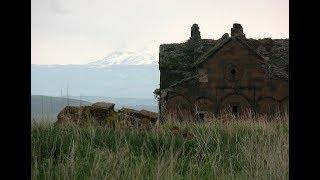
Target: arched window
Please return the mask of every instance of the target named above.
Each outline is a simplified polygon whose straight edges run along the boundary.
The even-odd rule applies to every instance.
[[[187,120],[191,118],[193,113],[193,110],[192,105],[188,99],[181,95],[176,95],[168,100],[166,107],[169,114],[168,115],[180,121]]]
[[[196,115],[196,120],[200,121],[204,121],[208,120],[212,117],[213,113],[214,106],[213,102],[209,99],[204,97],[197,99],[194,104],[195,107],[194,107]]]
[[[219,113],[231,113],[235,115],[239,115],[240,114],[245,113],[252,110],[252,108],[250,104],[247,99],[242,96],[238,94],[233,94],[228,96],[227,96],[222,100],[220,105],[219,108]]]
[[[278,110],[279,112],[280,105],[279,107],[279,102],[274,99],[270,97],[266,97],[261,99],[258,101],[258,112],[261,114],[269,114],[267,115],[275,114]]]

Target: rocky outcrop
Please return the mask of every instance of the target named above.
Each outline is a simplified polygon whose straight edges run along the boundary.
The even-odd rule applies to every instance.
[[[131,125],[137,127],[149,128],[152,124],[155,124],[158,118],[158,113],[153,112],[145,110],[141,110],[139,111],[132,109],[127,108],[123,108],[118,111],[119,119],[123,121],[130,122]]]
[[[99,102],[97,102],[91,105],[94,107],[98,107],[103,108],[110,111],[114,111],[114,108],[115,104],[113,103]]]
[[[71,123],[80,124],[84,124],[92,122],[96,122],[102,125],[106,123],[106,121],[107,117],[111,116],[114,112],[112,108],[107,109],[103,107],[93,106],[84,106],[80,107],[72,106],[67,106],[58,114],[57,119],[57,123],[60,124]]]
[[[114,111],[115,104],[111,103],[102,102],[98,102],[88,106],[84,106],[80,107],[70,106],[65,107],[57,116],[57,124],[66,124],[70,123],[79,124],[83,124],[95,122],[101,125],[106,125],[110,127],[116,125],[115,122],[119,122],[119,125],[124,124],[137,127],[148,128],[153,124],[155,124],[158,118],[158,113],[153,112],[145,110],[138,111],[133,109],[125,108],[120,109],[118,112]]]
[[[139,111],[140,113],[141,114],[145,117],[150,119],[153,123],[155,123],[158,117],[158,113],[153,112],[149,111],[142,109],[144,110]]]

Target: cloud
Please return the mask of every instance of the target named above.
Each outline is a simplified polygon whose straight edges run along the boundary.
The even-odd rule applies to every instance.
[[[71,11],[67,9],[67,8],[63,6],[62,2],[59,0],[51,0],[51,7],[54,12],[60,14],[67,14],[71,13]]]
[[[158,46],[162,43],[184,42],[190,36],[190,28],[193,23],[199,23],[201,34],[203,38],[220,38],[225,32],[229,33],[233,22],[240,22],[243,26],[247,37],[258,38],[268,37],[277,38],[287,38],[289,33],[289,19],[288,0],[261,0],[257,1],[249,0],[229,0],[221,1],[203,0],[199,1],[183,0],[119,0],[115,1],[107,0],[31,0],[32,10],[31,20],[32,36],[32,63],[46,64],[67,63],[84,63],[99,59],[114,50],[141,49],[152,45],[154,50],[157,54]]]

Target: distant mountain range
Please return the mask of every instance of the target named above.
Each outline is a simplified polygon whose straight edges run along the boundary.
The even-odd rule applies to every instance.
[[[158,59],[157,55],[149,51],[145,50],[143,51],[139,51],[135,52],[131,51],[116,51],[111,53],[105,57],[100,60],[90,63],[87,64],[88,66],[98,68],[109,67],[113,65],[157,65]]]
[[[38,94],[52,96],[58,96],[69,94],[73,95],[114,97],[137,98],[153,99],[153,90],[159,87],[160,74],[157,62],[158,60],[157,56],[146,50],[147,51],[135,52],[124,51],[124,52],[117,51],[110,54],[100,60],[86,64],[80,65],[41,65],[31,64],[31,88],[32,94]]]

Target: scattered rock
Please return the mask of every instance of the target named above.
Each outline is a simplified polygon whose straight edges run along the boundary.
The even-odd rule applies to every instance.
[[[118,112],[123,114],[125,119],[126,118],[130,121],[139,119],[137,120],[141,121],[142,119],[146,119],[152,123],[156,123],[158,117],[158,113],[153,112],[145,110],[138,111],[133,109],[125,108],[123,108],[118,111]]]
[[[175,126],[171,128],[171,134],[173,135],[177,135],[175,136],[180,135],[180,128]]]
[[[171,135],[175,136],[179,136],[184,138],[187,139],[191,139],[195,137],[195,135],[191,132],[190,132],[187,130],[182,131],[179,127],[175,126],[171,128]]]
[[[97,123],[102,124],[106,123],[106,118],[112,114],[112,111],[104,108],[93,106],[84,106],[80,107],[72,106],[67,106],[58,114],[57,119],[57,123],[60,124],[67,123],[84,124],[89,122],[92,121],[99,122]]]
[[[132,125],[136,127],[140,127],[143,129],[149,129],[153,123],[154,125],[158,118],[158,113],[153,112],[145,110],[138,111],[133,109],[125,108],[120,109],[118,112],[115,112],[114,109],[115,104],[111,103],[101,102],[97,102],[89,106],[84,106],[80,107],[70,106],[65,107],[58,115],[57,119],[58,119],[57,123],[59,124],[64,123],[68,123],[83,124],[88,122],[92,120],[104,125],[106,124],[109,127],[114,127],[116,121],[122,128]],[[109,122],[109,120],[112,119],[112,122]]]
[[[151,119],[149,120],[153,123],[157,123],[156,122],[158,118],[158,113],[153,112],[149,111],[142,109],[144,110],[139,111],[139,113],[140,113],[144,116],[146,116],[143,118]]]
[[[127,108],[121,108],[118,112],[126,114],[134,114],[140,112],[138,111],[133,109]]]
[[[187,131],[183,133],[182,132],[182,136],[186,139],[191,139],[195,137],[195,135],[191,132]]]
[[[100,107],[110,111],[114,111],[114,108],[115,104],[113,103],[99,102],[97,102],[91,105],[94,107]]]

